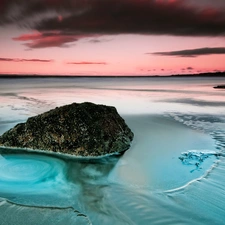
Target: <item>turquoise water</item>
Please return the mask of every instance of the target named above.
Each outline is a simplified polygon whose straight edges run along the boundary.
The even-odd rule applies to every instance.
[[[135,134],[134,140],[130,149],[121,156],[110,156],[94,159],[86,159],[54,154],[45,154],[41,152],[32,152],[21,149],[0,149],[0,225],[41,224],[116,224],[120,225],[131,224],[139,225],[152,224],[225,224],[225,194],[224,184],[225,162],[224,158],[225,142],[225,91],[211,88],[224,82],[223,78],[194,78],[117,78],[19,79],[1,79],[0,88],[0,134],[20,122],[24,122],[27,118],[64,104],[87,101],[115,106]]]

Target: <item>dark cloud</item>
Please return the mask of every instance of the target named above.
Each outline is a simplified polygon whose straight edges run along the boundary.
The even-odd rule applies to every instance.
[[[53,62],[53,60],[49,60],[35,59],[30,59],[16,58],[0,58],[0,62],[35,62],[48,63]]]
[[[84,0],[31,0],[27,1],[23,0],[7,0],[1,1],[1,12],[0,21],[3,23],[16,22],[35,30],[37,30],[43,34],[55,31],[62,32],[69,32],[80,39],[87,36],[98,35],[133,34],[148,34],[190,36],[204,36],[225,35],[225,4],[219,7],[214,7],[215,1],[211,0],[207,7],[203,4],[190,4],[188,0]],[[55,46],[63,47],[66,43],[78,40],[76,37],[69,39],[63,39],[55,42]],[[33,39],[28,47],[32,48],[38,46],[42,47],[42,44],[32,45]],[[48,47],[49,41],[43,47]]]
[[[220,7],[224,8],[225,6],[225,1],[223,0],[202,0],[198,1],[194,0],[185,0],[189,2],[189,4],[193,4],[201,8],[205,8],[207,5],[207,7],[222,8]]]
[[[107,63],[105,62],[93,62],[87,61],[83,61],[81,62],[67,62],[67,64],[80,65],[107,65]]]
[[[26,46],[30,48],[37,48],[56,47],[68,47],[69,45],[69,43],[74,42],[80,39],[84,38],[93,37],[90,35],[77,35],[70,32],[65,32],[54,31],[50,32],[43,32],[45,33],[38,32],[29,34],[25,34],[18,37],[13,38],[13,40],[20,41],[24,41],[26,42],[25,45]],[[97,35],[93,35],[94,38]]]
[[[79,13],[75,12],[71,12],[71,15],[66,17],[60,22],[54,18],[44,20],[36,26],[37,29],[42,31],[49,30],[68,30],[78,32],[87,33],[110,34],[124,34],[128,33],[159,34],[186,35],[217,35],[224,34],[225,30],[224,26],[225,24],[225,18],[224,11],[220,11],[212,8],[208,8],[200,11],[194,8],[195,7],[186,6],[179,1],[175,1],[133,0],[91,0],[85,8],[86,10]]]
[[[151,54],[163,56],[171,56],[188,57],[195,57],[203,55],[221,54],[225,54],[225,48],[223,47],[218,47],[216,48],[205,48],[191,49],[176,51],[164,52],[146,53],[147,54]]]

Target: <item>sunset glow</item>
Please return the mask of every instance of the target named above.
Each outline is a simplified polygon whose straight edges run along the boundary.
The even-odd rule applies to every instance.
[[[157,75],[188,74],[210,72],[225,71],[225,2],[221,0],[204,0],[200,2],[184,0],[145,0],[141,1],[133,0],[106,0],[85,1],[77,0],[37,1],[31,0],[28,5],[26,0],[22,0],[19,5],[14,1],[1,1],[0,6],[0,34],[0,74],[30,74],[53,75]]]

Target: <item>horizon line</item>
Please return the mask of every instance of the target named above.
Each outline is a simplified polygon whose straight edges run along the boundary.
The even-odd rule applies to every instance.
[[[53,75],[35,74],[3,74],[5,73],[0,74],[0,78],[92,78],[120,78],[118,77],[125,78],[148,78],[153,77],[151,78],[170,77],[189,77],[208,76],[225,76],[225,71],[219,71],[217,72],[209,72],[190,74],[182,74],[162,75],[72,75],[66,74],[62,75],[51,74]]]

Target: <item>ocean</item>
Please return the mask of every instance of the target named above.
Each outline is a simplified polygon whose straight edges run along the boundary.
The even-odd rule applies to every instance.
[[[225,90],[212,88],[218,85],[224,85],[225,81],[223,77],[136,77],[130,78],[120,77],[36,78],[0,78],[0,135],[17,124],[26,121],[28,117],[34,116],[59,106],[76,102],[89,102],[114,106],[134,133],[134,139],[130,148],[122,156],[114,155],[96,158],[86,158],[21,149],[0,148],[0,225],[71,225],[97,225],[101,224],[110,225],[178,225],[192,224],[221,225],[225,224],[225,96]]]

